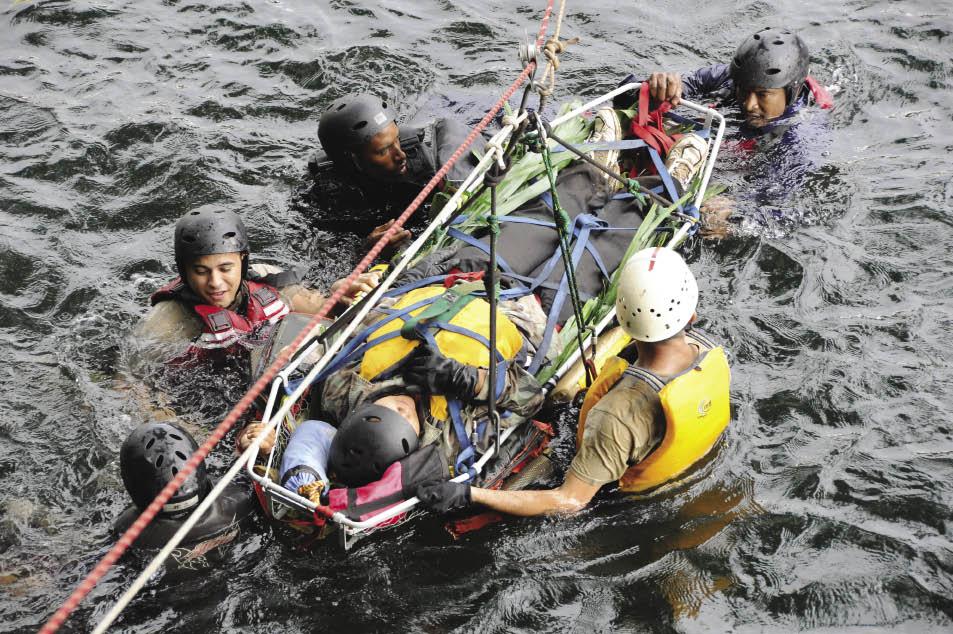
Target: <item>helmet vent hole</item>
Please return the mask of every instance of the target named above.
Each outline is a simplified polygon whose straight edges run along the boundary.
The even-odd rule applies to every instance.
[[[146,445],[146,449],[150,449],[153,445],[154,444],[156,439],[152,437]]]
[[[339,111],[346,107],[346,105],[345,103],[341,103],[337,106],[336,110]]]
[[[410,448],[409,443],[406,439],[402,439],[401,443],[405,454],[409,454],[410,452]]]
[[[668,329],[670,328],[669,324],[665,324],[665,328]]]
[[[783,40],[776,40],[772,43],[775,45],[780,45],[784,44]]]
[[[193,243],[197,240],[194,236],[184,236],[183,239],[184,242]]]
[[[176,440],[182,441],[182,437],[179,435],[173,433],[169,433],[170,437]]]
[[[387,102],[383,102],[381,103],[382,109],[387,109],[388,107],[388,106]]]
[[[187,456],[182,452],[180,451],[176,451],[175,454],[179,459],[183,460],[187,460]]]
[[[358,130],[362,129],[367,126],[368,122],[366,120],[362,120],[354,125],[352,129],[354,130]]]
[[[160,454],[157,459],[155,464],[157,468],[161,467],[163,462],[164,462],[164,456]]]
[[[776,68],[771,68],[764,71],[769,75],[774,75],[778,74],[782,71],[781,70]]]
[[[221,236],[225,239],[230,239],[235,238],[236,234],[235,232],[228,232]]]
[[[638,308],[636,309],[638,313],[641,313],[642,312],[641,309],[642,308]]]
[[[173,477],[177,475],[178,471],[177,467],[173,467],[172,469],[172,473]]]
[[[368,416],[366,420],[369,422],[374,423],[381,423],[382,421],[383,420],[379,417],[375,416]]]
[[[756,40],[760,40],[761,38],[760,34],[756,34],[752,37]]]

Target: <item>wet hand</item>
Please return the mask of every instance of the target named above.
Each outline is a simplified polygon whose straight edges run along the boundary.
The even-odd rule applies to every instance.
[[[700,234],[707,239],[723,239],[731,233],[731,224],[727,221],[734,211],[735,206],[733,200],[726,196],[714,196],[704,203],[700,209],[701,225]]]
[[[471,486],[467,483],[460,483],[448,481],[424,483],[416,488],[416,496],[424,507],[430,510],[441,513],[465,508],[471,504]]]
[[[480,377],[478,368],[466,365],[445,356],[439,351],[428,345],[421,345],[405,367],[402,375],[406,383],[417,386],[430,394],[447,395],[462,399],[468,399],[476,396]]]
[[[375,244],[391,227],[396,221],[393,219],[383,224],[374,228],[365,241],[370,245]],[[400,229],[391,236],[386,246],[392,247],[396,247],[405,241],[410,239],[412,235],[410,231],[406,229]]]
[[[648,81],[649,85],[649,93],[651,97],[660,102],[665,101],[669,101],[673,106],[677,106],[680,102],[682,94],[682,86],[681,75],[677,73],[667,73],[657,72],[651,74]]]
[[[255,422],[247,425],[240,433],[237,442],[239,451],[243,452],[265,431],[266,427],[262,422]],[[259,447],[259,455],[265,456],[271,453],[275,445],[276,437],[274,428],[269,427],[266,436]]]
[[[367,293],[372,291],[380,282],[382,273],[381,271],[369,271],[358,276],[355,280],[345,291],[340,301],[346,305],[349,305]],[[335,281],[331,288],[332,295],[339,288],[345,285],[347,281],[346,278]]]

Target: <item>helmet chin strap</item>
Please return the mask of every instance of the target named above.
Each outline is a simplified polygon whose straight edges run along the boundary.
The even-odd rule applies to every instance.
[[[348,152],[346,153],[349,158],[354,168],[358,173],[365,174],[366,170],[361,162],[353,152]]]
[[[171,502],[164,505],[161,511],[164,514],[176,514],[196,506],[200,502],[198,493],[185,500],[177,502]]]

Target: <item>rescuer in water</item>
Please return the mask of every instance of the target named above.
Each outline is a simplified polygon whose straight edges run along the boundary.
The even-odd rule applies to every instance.
[[[470,133],[463,125],[451,119],[440,118],[421,124],[408,123],[398,126],[393,110],[385,100],[367,93],[357,93],[344,96],[332,102],[321,116],[318,131],[321,149],[309,159],[309,170],[316,181],[310,195],[315,205],[331,216],[317,220],[318,227],[332,230],[341,229],[353,232],[369,231],[368,242],[376,242]],[[465,179],[475,163],[472,155],[466,154],[458,159],[436,191],[451,189]],[[395,248],[410,237],[410,230],[402,229],[393,236],[390,243]],[[340,212],[345,209],[350,211],[346,218],[341,217]]]
[[[192,436],[178,425],[167,422],[148,422],[134,429],[123,443],[120,453],[120,467],[123,483],[133,502],[115,521],[114,532],[120,534],[127,530],[158,494],[175,477],[198,447]],[[172,558],[182,568],[200,568],[209,566],[208,555],[215,553],[238,536],[242,522],[254,512],[256,505],[253,493],[246,483],[232,483],[228,485],[172,554]],[[214,486],[203,461],[163,507],[135,541],[137,549],[158,550],[166,544]]]
[[[729,422],[729,370],[723,349],[692,328],[698,296],[697,282],[682,257],[667,248],[649,248],[635,254],[622,272],[615,309],[621,326],[637,342],[638,360],[630,365],[618,357],[608,362],[590,389],[580,413],[576,453],[563,484],[556,489],[515,491],[487,490],[445,480],[418,486],[417,495],[425,506],[441,512],[463,508],[476,503],[504,513],[527,516],[576,512],[584,508],[602,486],[616,481],[623,492],[648,491],[676,477],[708,453]]]
[[[746,38],[738,47],[730,63],[715,64],[686,75],[670,72],[653,72],[648,79],[650,96],[658,103],[669,102],[676,107],[683,98],[706,103],[713,101],[717,108],[738,107],[744,120],[735,140],[725,144],[723,151],[753,157],[755,150],[771,149],[767,162],[755,171],[764,175],[744,198],[752,198],[745,206],[745,216],[764,215],[791,219],[802,213],[782,205],[818,162],[827,137],[824,111],[833,108],[832,96],[825,87],[809,74],[810,54],[807,45],[797,33],[785,28],[765,28]],[[739,203],[725,196],[717,196],[708,201],[702,211],[705,236],[722,237],[731,231],[728,220]],[[637,94],[625,93],[615,99],[616,108],[629,108],[637,99]],[[622,84],[638,81],[634,75],[628,75]]]

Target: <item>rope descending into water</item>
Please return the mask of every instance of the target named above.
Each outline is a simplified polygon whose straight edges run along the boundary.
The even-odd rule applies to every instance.
[[[345,284],[341,285],[322,306],[320,310],[264,372],[186,463],[176,476],[157,496],[51,617],[41,629],[40,634],[49,634],[57,631],[79,604],[126,551],[168,501],[211,451],[273,380],[281,368],[288,363],[293,353],[340,300],[344,293],[378,256],[390,241],[442,180],[453,166],[516,91],[535,72],[536,64],[531,62],[521,73],[423,189],[348,276]],[[542,42],[548,26],[554,0],[548,0],[537,38],[537,45]],[[120,610],[131,600],[131,596],[116,607]],[[141,574],[136,583],[146,583]]]

